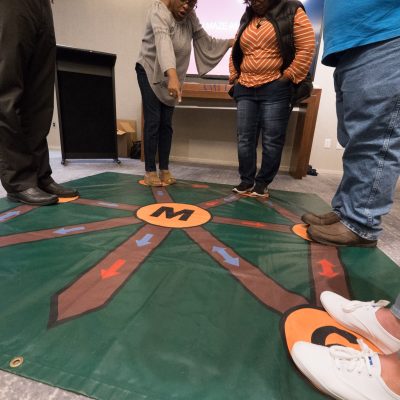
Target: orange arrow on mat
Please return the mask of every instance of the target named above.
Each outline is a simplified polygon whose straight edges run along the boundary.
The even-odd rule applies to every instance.
[[[332,278],[338,275],[338,273],[334,272],[333,269],[336,266],[328,261],[329,260],[324,259],[319,262],[319,263],[322,267],[322,272],[319,273],[320,275],[325,276],[329,278]]]
[[[212,206],[210,207],[215,206],[217,205],[221,202],[217,200],[215,201],[210,201],[205,203],[206,206]]]
[[[101,269],[101,277],[103,280],[106,279],[110,278],[114,276],[119,275],[119,272],[118,272],[126,262],[126,260],[120,259],[115,262],[107,269]]]
[[[265,224],[264,223],[249,221],[242,221],[241,224],[242,225],[250,226],[255,227],[265,227]]]

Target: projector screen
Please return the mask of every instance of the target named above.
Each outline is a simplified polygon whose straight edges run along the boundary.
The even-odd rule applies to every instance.
[[[240,19],[245,10],[245,5],[242,0],[199,0],[196,12],[201,24],[208,34],[217,38],[234,38],[239,26]],[[301,0],[313,25],[316,35],[316,52],[311,69],[312,77],[314,77],[316,64],[321,36],[321,28],[324,0]],[[229,73],[229,64],[230,50],[220,63],[206,75],[206,78],[215,79],[228,79]],[[190,76],[198,76],[193,53],[193,51],[187,75]]]

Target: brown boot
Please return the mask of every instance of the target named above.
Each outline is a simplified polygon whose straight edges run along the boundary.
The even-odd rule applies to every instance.
[[[301,219],[305,224],[314,225],[330,225],[336,223],[340,221],[340,217],[334,212],[333,211],[320,215],[319,215],[312,213],[307,213],[302,215]]]
[[[161,181],[165,184],[169,185],[177,183],[176,182],[176,180],[169,170],[160,170],[159,173],[159,177]]]
[[[359,236],[353,232],[340,222],[335,223],[330,225],[311,225],[307,231],[310,236],[313,240],[317,242],[325,245],[336,246],[345,246],[368,247],[375,247],[377,244],[377,240],[368,240],[363,238]]]
[[[157,174],[155,171],[151,171],[153,172],[146,172],[144,179],[145,184],[149,186],[162,186],[162,183]]]

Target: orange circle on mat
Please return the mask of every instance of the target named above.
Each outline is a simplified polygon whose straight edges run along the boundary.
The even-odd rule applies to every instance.
[[[342,326],[338,323],[326,312],[322,310],[314,308],[305,307],[295,310],[287,316],[284,324],[284,328],[287,346],[290,352],[295,342],[302,341],[311,343],[312,335],[318,328],[331,327],[350,333],[357,338],[362,338],[365,343],[374,351],[380,352],[380,350],[366,339]],[[325,344],[327,346],[336,344],[360,350],[360,346],[357,344],[349,342],[346,338],[337,333],[333,333],[327,336]]]
[[[80,197],[78,196],[74,196],[76,197],[63,198],[59,197],[58,199],[58,203],[66,203],[74,201],[78,199]]]
[[[313,241],[312,240],[308,234],[307,231],[307,229],[309,225],[305,224],[297,224],[292,227],[292,231],[297,235],[306,240],[311,241]]]
[[[179,203],[156,203],[140,208],[136,214],[138,218],[153,225],[174,228],[188,228],[206,224],[211,218],[211,214],[207,211],[194,205]]]

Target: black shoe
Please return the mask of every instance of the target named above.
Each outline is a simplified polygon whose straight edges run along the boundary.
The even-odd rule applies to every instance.
[[[57,196],[62,198],[66,198],[75,197],[79,195],[79,192],[75,189],[66,187],[56,183],[57,182],[53,182],[45,186],[40,186],[41,189],[46,192]]]
[[[269,195],[267,187],[263,183],[259,183],[257,182],[254,187],[252,191],[251,190],[251,195],[257,197],[269,197]]]
[[[243,182],[241,182],[241,183],[232,189],[232,191],[239,194],[243,194],[249,192],[253,189],[254,185],[255,184],[250,184]]]
[[[20,202],[26,204],[36,206],[41,206],[54,204],[58,202],[58,197],[55,195],[47,193],[43,191],[37,187],[33,187],[20,192],[8,193],[7,198],[12,201]]]

